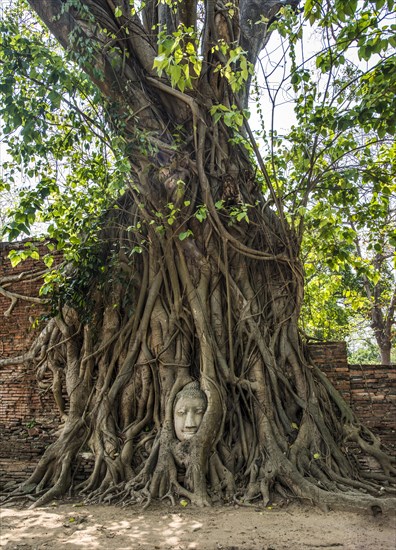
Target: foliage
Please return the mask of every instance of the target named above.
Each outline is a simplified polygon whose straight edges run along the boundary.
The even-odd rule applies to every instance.
[[[113,139],[104,117],[105,106],[101,107],[98,91],[84,73],[78,68],[31,14],[27,14],[24,3],[17,4],[0,22],[0,81],[2,132],[2,143],[6,148],[6,159],[2,166],[3,172],[0,191],[8,191],[13,185],[14,192],[19,194],[18,205],[12,208],[12,216],[2,229],[11,241],[29,233],[36,222],[44,223],[46,233],[64,253],[66,258],[78,261],[81,255],[77,249],[98,238],[98,229],[103,222],[103,215],[125,185],[125,172],[129,170],[129,164],[125,164],[118,140]]]
[[[198,47],[198,41],[193,28],[186,28],[182,23],[178,29],[168,36],[166,31],[161,31],[159,36],[158,55],[154,60],[153,67],[157,69],[159,76],[161,76],[163,71],[169,76],[172,86],[178,88],[182,91],[193,88],[193,81],[199,77],[201,70],[201,61],[197,53]]]
[[[380,363],[380,357],[378,351],[378,347],[371,341],[365,342],[361,345],[357,347],[348,355],[348,359],[351,364],[376,364]]]
[[[350,334],[354,329],[354,317],[362,315],[371,320],[374,307],[381,308],[385,319],[396,289],[396,282],[394,274],[394,244],[396,213],[393,197],[396,190],[394,180],[395,166],[393,145],[384,144],[380,145],[367,145],[352,155],[348,155],[343,166],[329,178],[326,203],[320,196],[318,204],[311,203],[306,215],[306,227],[303,247],[306,252],[305,265],[308,280],[307,289],[309,295],[310,286],[322,287],[321,300],[329,291],[338,294],[338,310],[341,315],[339,322],[335,322],[333,328],[345,324],[345,317],[350,316]],[[310,325],[321,324],[321,320],[329,319],[330,308],[321,305],[319,319],[311,317]],[[328,284],[328,276],[333,280],[332,286]],[[338,280],[340,284],[334,288],[334,280]]]
[[[290,72],[283,75],[278,90],[267,92],[275,115],[277,92],[286,84],[292,93],[296,122],[285,136],[278,135],[275,128],[262,129],[267,145],[266,167],[275,181],[275,187],[286,209],[289,221],[302,237],[302,254],[306,276],[305,302],[302,318],[303,329],[314,337],[335,339],[353,332],[355,314],[371,319],[374,307],[379,307],[378,292],[380,287],[382,316],[392,318],[391,306],[396,287],[396,282],[392,272],[396,231],[395,176],[395,94],[391,91],[396,89],[394,22],[392,16],[393,2],[328,3],[306,1],[303,14],[315,28],[316,38],[322,34],[322,50],[306,57],[300,53],[307,29],[293,11],[285,10],[285,16],[274,24],[287,43]]]

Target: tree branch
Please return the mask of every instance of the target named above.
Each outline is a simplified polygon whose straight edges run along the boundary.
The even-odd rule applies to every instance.
[[[290,5],[296,8],[300,0],[240,0],[239,7],[240,15],[240,19],[239,23],[240,27],[240,45],[247,53],[247,57],[249,62],[255,65],[259,55],[269,40],[271,34],[268,29],[278,13],[282,6]],[[249,79],[244,90],[241,99],[244,108],[247,108],[251,77]]]
[[[108,100],[119,106],[120,113],[125,114],[127,103],[132,109],[132,114],[140,110],[139,121],[146,130],[162,130],[164,126],[159,115],[141,85],[142,75],[149,66],[151,71],[154,52],[151,44],[143,37],[144,31],[135,20],[127,19],[128,27],[132,29],[131,35],[135,35],[126,42],[130,47],[127,56],[125,50],[125,37],[120,36],[120,27],[105,1],[94,2],[95,16],[91,21],[93,3],[87,1],[84,5],[90,9],[84,17],[72,10],[64,11],[64,5],[61,0],[52,0],[48,3],[41,0],[28,0],[30,5],[60,43],[67,50],[73,52],[83,70],[87,72],[92,80]],[[112,35],[116,34],[116,39],[106,37],[102,30],[108,31]]]
[[[248,58],[251,63],[255,64],[260,52],[268,41],[270,36],[268,32],[268,28],[278,13],[282,6],[290,5],[296,8],[300,0],[241,0],[239,5],[240,7],[240,33],[241,31],[240,42],[242,48],[248,52]]]

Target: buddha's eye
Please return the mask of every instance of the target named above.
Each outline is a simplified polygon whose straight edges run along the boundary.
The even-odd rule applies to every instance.
[[[186,414],[186,411],[183,409],[181,409],[177,411],[177,414],[180,416],[182,416]]]

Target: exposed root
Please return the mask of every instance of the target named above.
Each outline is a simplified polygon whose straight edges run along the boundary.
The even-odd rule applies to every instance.
[[[80,452],[90,452],[95,459],[91,474],[75,490],[91,503],[149,506],[153,499],[169,500],[172,505],[181,497],[200,507],[216,502],[236,502],[240,505],[268,505],[276,500],[299,499],[325,508],[389,512],[395,503],[396,460],[385,452],[377,438],[360,422],[320,370],[310,363],[297,329],[303,286],[301,266],[294,254],[295,238],[282,221],[266,207],[246,157],[237,146],[207,167],[206,151],[229,149],[229,135],[204,124],[204,113],[197,117],[196,146],[179,153],[177,146],[170,162],[157,166],[144,159],[131,187],[108,218],[100,236],[106,282],[97,280],[93,273],[91,291],[84,299],[91,309],[83,312],[65,296],[58,311],[27,354],[17,359],[35,363],[39,376],[52,372],[54,397],[64,422],[57,440],[45,453],[30,479],[9,498],[38,498],[32,506],[41,506],[75,488],[75,465]],[[174,406],[179,390],[196,379],[205,395],[205,409],[186,442],[174,430]],[[378,462],[381,473],[365,472],[349,450],[354,446]],[[249,204],[249,221],[235,221],[235,209]]]

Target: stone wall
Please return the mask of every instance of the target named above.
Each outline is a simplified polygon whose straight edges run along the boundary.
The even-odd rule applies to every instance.
[[[33,367],[15,364],[7,367],[0,367],[0,486],[13,480],[19,481],[27,476],[32,470],[39,457],[55,438],[55,433],[59,427],[60,418],[57,412],[50,387],[37,385],[36,374]],[[374,365],[348,365],[345,342],[330,342],[325,344],[310,345],[309,349],[313,359],[326,374],[363,421],[394,450],[396,441],[396,392],[395,387],[396,373],[394,368]],[[0,292],[0,359],[21,354],[27,351],[37,331],[32,328],[32,323],[43,311],[43,307],[23,299],[17,300],[11,316],[6,314],[10,306],[10,298]],[[38,261],[27,260],[13,269],[7,257],[11,248],[23,248],[25,243],[0,243],[0,287],[7,291],[9,278],[18,276],[33,270],[38,273],[44,269],[44,265]],[[23,296],[37,296],[42,282],[38,274],[26,281],[18,280],[13,282],[12,290]]]

